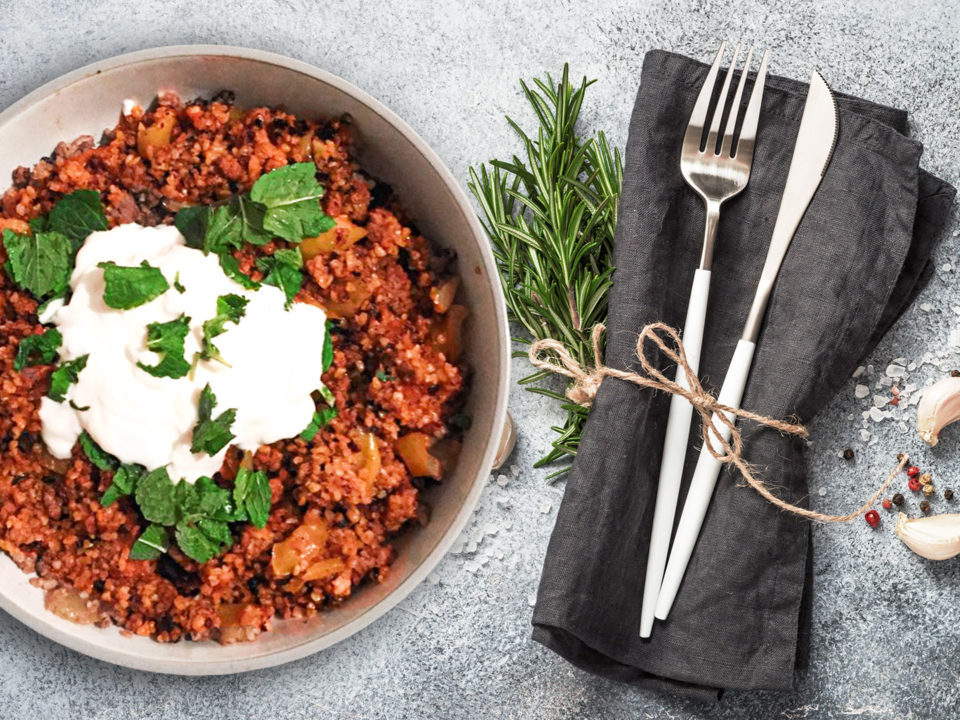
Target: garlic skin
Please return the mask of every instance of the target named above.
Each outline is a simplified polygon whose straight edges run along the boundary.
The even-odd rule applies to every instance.
[[[941,430],[946,426],[960,419],[960,378],[951,376],[941,380],[924,390],[918,405],[917,414],[917,424],[920,437],[931,446],[936,446]]]
[[[915,553],[925,558],[936,561],[947,560],[960,554],[960,514],[943,514],[911,519],[901,511],[896,526],[896,534]]]

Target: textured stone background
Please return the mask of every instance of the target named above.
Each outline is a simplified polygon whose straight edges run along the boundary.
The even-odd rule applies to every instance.
[[[809,668],[798,673],[793,693],[728,693],[717,706],[694,705],[594,678],[578,671],[529,641],[531,604],[562,488],[550,485],[529,465],[549,445],[552,405],[514,387],[510,404],[521,434],[512,473],[490,484],[456,554],[446,557],[434,576],[388,616],[332,650],[282,668],[232,677],[197,679],[157,676],[113,667],[60,648],[0,612],[0,714],[5,718],[376,718],[385,717],[648,718],[953,718],[960,714],[958,563],[927,564],[908,552],[893,535],[893,520],[884,513],[879,532],[863,524],[815,529],[815,595]],[[375,2],[358,11],[346,3],[275,2],[83,1],[0,2],[0,107],[78,65],[120,53],[170,43],[222,43],[263,48],[311,62],[361,86],[399,113],[429,142],[460,179],[472,164],[518,149],[502,115],[531,121],[516,81],[572,63],[572,72],[600,79],[587,95],[583,128],[604,130],[622,148],[644,51],[659,46],[707,59],[720,37],[751,39],[774,49],[772,71],[801,78],[817,66],[835,89],[911,109],[915,133],[926,145],[925,166],[958,185],[959,24],[947,2],[787,2],[774,9],[757,0],[593,2]],[[907,382],[920,386],[960,363],[960,303],[955,263],[960,227],[955,221],[938,254],[938,270],[929,288],[869,359],[874,371],[848,385],[815,423],[809,459],[813,506],[829,511],[847,510],[868,494],[896,451],[912,452],[942,488],[960,485],[956,430],[935,451],[925,450],[911,432],[915,409],[906,403],[880,422],[867,421],[867,441],[861,440],[861,412],[868,409],[886,367],[897,357],[917,364]],[[836,455],[849,445],[858,455],[851,465]],[[855,384],[867,381],[872,395],[856,399]],[[514,361],[515,376],[526,373],[526,362]]]

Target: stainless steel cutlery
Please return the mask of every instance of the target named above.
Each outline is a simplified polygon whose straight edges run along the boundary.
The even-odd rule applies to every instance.
[[[681,171],[685,180],[702,198],[706,207],[706,222],[699,266],[695,272],[682,337],[687,361],[694,373],[698,370],[710,286],[712,259],[722,204],[746,188],[750,175],[754,146],[766,76],[769,52],[763,53],[746,109],[741,110],[741,103],[753,55],[753,46],[748,50],[732,101],[726,113],[728,95],[741,49],[740,43],[736,45],[716,102],[711,106],[727,44],[722,42],[692,110],[684,137],[681,153]],[[682,396],[674,395],[671,401],[659,478],[641,611],[640,637],[649,637],[653,625],[655,607],[666,562],[686,453],[693,408]],[[678,370],[676,377],[678,383],[685,384],[684,374]],[[736,132],[738,120],[742,117],[739,136]],[[720,128],[725,115],[722,134]]]

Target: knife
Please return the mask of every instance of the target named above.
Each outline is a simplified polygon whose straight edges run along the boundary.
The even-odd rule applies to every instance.
[[[834,95],[820,74],[813,71],[790,166],[770,244],[757,289],[740,339],[737,345],[718,397],[719,403],[735,408],[740,406],[765,312],[777,275],[795,232],[827,169],[836,143],[839,126],[838,110]],[[701,450],[679,522],[656,605],[655,616],[663,621],[668,616],[692,554],[723,463],[711,455],[706,446]],[[730,439],[731,430],[714,416],[714,424],[726,441]],[[725,413],[730,421],[736,420],[732,413]]]

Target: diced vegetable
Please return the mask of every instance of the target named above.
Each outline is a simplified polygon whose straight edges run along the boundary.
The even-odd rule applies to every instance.
[[[442,475],[442,467],[439,459],[431,455],[429,451],[432,441],[430,436],[422,432],[411,432],[397,439],[396,448],[398,453],[414,477],[431,477],[439,480]]]
[[[442,316],[434,327],[432,335],[433,344],[436,349],[442,352],[449,362],[458,362],[463,348],[462,335],[463,324],[468,315],[467,309],[461,305],[452,305],[447,313]]]
[[[345,250],[366,236],[367,232],[366,228],[356,225],[346,216],[336,216],[336,226],[315,237],[304,239],[299,246],[305,260],[321,254]]]
[[[257,611],[256,606],[245,603],[223,603],[218,608],[218,613],[220,620],[221,627],[230,627],[254,624],[258,621],[259,612]]]
[[[324,304],[324,308],[329,318],[336,319],[351,318],[369,298],[372,293],[371,289],[364,285],[358,284],[353,284],[349,291],[347,299],[340,301],[331,301]]]
[[[44,599],[46,609],[64,619],[74,623],[83,625],[96,623],[101,617],[97,602],[83,597],[75,589],[64,587],[58,587],[47,592]]]
[[[138,129],[137,138],[137,149],[139,154],[146,157],[150,157],[150,150],[170,144],[172,132],[176,124],[176,115],[168,114],[157,118],[153,125],[146,127],[141,124]]]
[[[311,563],[323,550],[328,536],[328,529],[318,516],[308,517],[304,523],[297,528],[284,540],[274,545],[272,551],[271,566],[275,575],[279,577],[285,577],[292,574],[296,574]]]
[[[341,558],[328,558],[319,561],[308,567],[301,577],[305,581],[312,581],[324,579],[332,575],[342,572],[346,568],[345,564]]]
[[[381,471],[381,456],[376,440],[376,436],[372,433],[366,432],[362,432],[357,435],[356,441],[361,450],[360,461],[360,472],[361,476],[365,481],[369,490],[372,492],[375,482]]]
[[[459,277],[455,276],[442,282],[437,286],[430,288],[430,297],[435,311],[442,314],[447,312],[452,306],[460,282]]]

